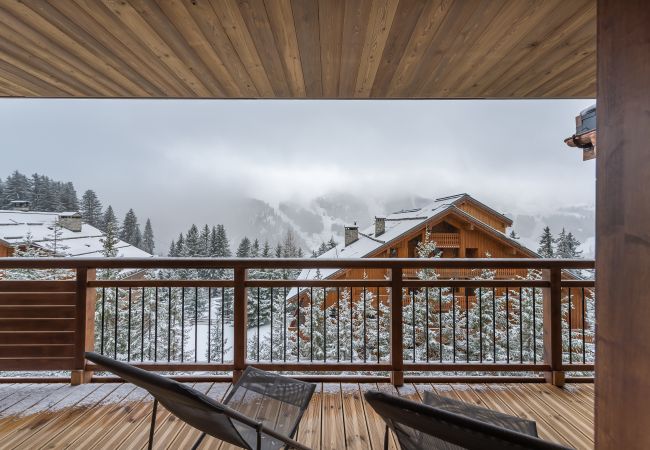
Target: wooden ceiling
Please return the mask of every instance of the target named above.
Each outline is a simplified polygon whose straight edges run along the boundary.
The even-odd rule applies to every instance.
[[[578,98],[596,96],[596,5],[593,0],[166,0],[4,0],[0,2],[0,95],[32,97],[275,98]]]

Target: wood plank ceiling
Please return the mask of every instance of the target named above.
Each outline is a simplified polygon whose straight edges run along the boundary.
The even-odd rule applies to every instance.
[[[0,3],[0,96],[20,97],[285,98],[574,98],[595,97],[596,0],[187,0],[5,0]]]

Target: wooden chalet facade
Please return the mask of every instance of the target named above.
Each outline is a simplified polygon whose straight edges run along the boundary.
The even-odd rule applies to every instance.
[[[384,217],[376,217],[374,226],[361,232],[355,227],[346,227],[346,238],[344,243],[320,256],[322,258],[417,258],[417,245],[424,240],[428,231],[430,241],[435,242],[441,257],[448,258],[534,258],[540,256],[506,234],[506,229],[512,225],[512,220],[467,194],[461,194],[453,196],[439,198],[423,208],[396,212]],[[351,269],[337,272],[318,271],[321,277],[331,279],[384,279],[387,271],[380,269]],[[470,279],[478,275],[478,272],[467,269],[445,269],[438,273],[439,278]],[[497,270],[496,278],[507,278],[513,275],[512,270]],[[317,276],[314,271],[303,271],[299,278],[310,279]],[[405,269],[405,276],[409,278],[417,278],[417,269]]]
[[[536,252],[520,244],[518,240],[508,236],[507,229],[513,225],[512,220],[469,195],[464,193],[451,196],[438,198],[423,208],[399,211],[383,217],[376,217],[374,225],[361,232],[356,226],[346,227],[344,243],[323,254],[318,258],[419,258],[418,245],[428,237],[430,242],[435,242],[436,250],[442,258],[540,258]],[[298,278],[302,280],[326,279],[337,280],[381,280],[389,278],[389,269],[354,268],[344,270],[304,269]],[[472,280],[482,275],[482,269],[446,269],[434,270],[439,280]],[[494,279],[509,280],[520,277],[525,278],[528,274],[527,269],[495,269]],[[473,304],[476,300],[476,291],[470,288],[454,288],[454,296],[461,298],[460,307]],[[572,328],[582,328],[582,320],[580,298],[572,298]],[[404,268],[403,273],[404,279],[418,279],[420,269]],[[337,292],[327,292],[326,308],[336,303]],[[361,298],[364,287],[351,287],[351,298]],[[388,302],[390,297],[389,290],[378,290],[379,301]],[[579,278],[573,273],[564,271],[562,279],[574,279]],[[502,296],[506,289],[497,288],[497,293]],[[309,299],[301,299],[301,303],[308,303]],[[513,300],[518,295],[513,292]],[[301,291],[301,296],[307,293]]]

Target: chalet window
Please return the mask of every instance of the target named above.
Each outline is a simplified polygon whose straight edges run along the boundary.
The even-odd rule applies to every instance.
[[[389,257],[394,258],[398,256],[398,252],[397,248],[390,248]]]
[[[479,257],[477,248],[466,248],[465,253],[465,257],[468,258],[477,258]]]

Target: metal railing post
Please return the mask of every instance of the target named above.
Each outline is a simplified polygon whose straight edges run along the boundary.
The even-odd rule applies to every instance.
[[[234,268],[234,328],[233,345],[234,357],[233,362],[234,366],[233,373],[233,382],[236,382],[242,374],[246,366],[247,340],[247,296],[245,284],[247,273],[247,269],[240,267]]]
[[[403,358],[403,302],[402,287],[403,275],[402,268],[391,268],[391,306],[390,347],[390,359],[392,368],[391,373],[391,383],[395,386],[402,386],[404,383],[404,378],[403,369],[404,365]]]
[[[90,382],[93,374],[93,372],[86,369],[84,352],[94,350],[94,333],[96,294],[96,288],[88,288],[88,281],[96,279],[96,269],[82,268],[76,269],[76,291],[75,316],[76,320],[75,333],[74,367],[71,373],[71,385],[77,385]]]
[[[562,318],[561,299],[562,295],[561,280],[561,268],[551,268],[553,269],[543,271],[544,279],[550,280],[550,287],[543,290],[543,298],[544,360],[546,364],[550,365],[550,371],[545,372],[546,381],[556,386],[563,386],[565,381],[565,374],[562,368]]]

